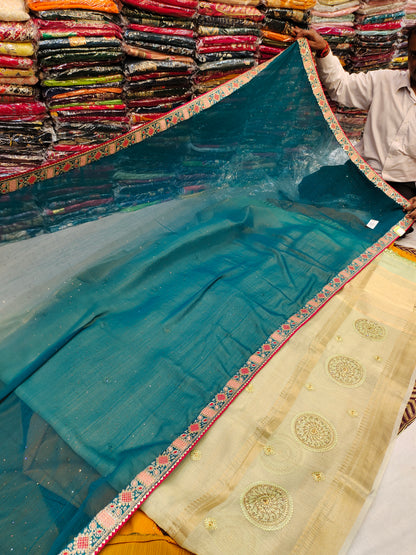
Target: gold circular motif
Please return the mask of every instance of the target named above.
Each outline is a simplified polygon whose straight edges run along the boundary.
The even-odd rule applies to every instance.
[[[263,449],[260,459],[264,467],[268,470],[279,475],[291,473],[297,469],[302,462],[303,454],[301,449],[291,438],[284,435],[280,435],[276,438],[272,438],[269,442]]]
[[[354,326],[357,332],[364,337],[373,340],[381,340],[385,338],[386,332],[385,328],[375,321],[361,318],[355,321]]]
[[[365,373],[364,369],[359,362],[349,357],[338,355],[340,356],[335,356],[330,359],[327,365],[327,372],[331,379],[342,386],[349,387],[357,387],[362,384],[365,378]]]
[[[292,420],[292,430],[297,440],[301,442],[305,448],[314,451],[326,451],[330,450],[336,445],[337,441],[336,430],[330,422],[318,414],[314,413],[301,413]]]
[[[254,525],[264,530],[277,530],[282,528],[288,523],[292,516],[293,512],[293,502],[289,493],[278,485],[264,482],[259,482],[251,485],[241,496],[240,499],[241,508],[244,515],[247,520]]]

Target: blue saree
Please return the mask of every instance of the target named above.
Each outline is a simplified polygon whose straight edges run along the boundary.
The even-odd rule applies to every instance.
[[[64,278],[38,302],[29,300],[22,310],[2,317],[0,355],[2,472],[1,553],[62,554],[95,553],[184,457],[275,352],[340,289],[410,225],[403,217],[404,199],[380,179],[348,142],[326,103],[306,42],[300,42],[265,64],[120,139],[84,154],[2,182],[2,190],[11,196],[29,194],[42,215],[44,235],[35,238],[47,241],[50,231],[98,216],[87,211],[48,211],[48,203],[56,201],[55,194],[111,186],[114,210],[147,222],[140,233],[113,243],[109,225],[106,250],[94,257],[94,263],[78,272],[69,267]]]

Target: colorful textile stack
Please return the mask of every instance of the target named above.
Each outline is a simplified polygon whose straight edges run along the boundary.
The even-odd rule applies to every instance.
[[[405,15],[403,20],[403,24],[406,29],[408,28],[416,25],[416,0],[407,0],[405,7]]]
[[[354,25],[354,14],[359,8],[360,4],[360,0],[319,0],[312,10],[312,14],[311,27],[317,30],[329,43],[332,51],[340,60],[343,66],[348,66],[355,34]],[[344,131],[351,140],[360,139],[366,115],[366,113],[350,107],[342,106],[332,100],[328,99],[333,110]]]
[[[47,180],[37,183],[32,189],[33,195],[41,211],[44,231],[52,232],[70,225],[95,219],[115,210],[113,193],[111,181],[99,180],[93,166],[89,166],[88,171],[81,174],[76,170],[70,174],[64,174],[58,186],[54,180]],[[110,160],[105,166],[105,170],[113,171],[113,166]]]
[[[293,31],[294,26],[304,28],[308,28],[311,18],[311,14],[310,10],[315,4],[315,0],[264,0],[265,18],[261,33],[262,39],[259,50],[260,56],[260,62],[268,60],[281,52],[294,42]]]
[[[193,93],[192,86],[192,76],[196,68],[195,59],[195,40],[194,21],[196,14],[197,0],[165,0],[161,2],[150,0],[123,0],[122,14],[127,19],[123,39],[123,49],[127,56],[124,68],[126,81],[125,88],[125,99],[130,112],[133,124],[140,125],[160,116],[190,99]]]
[[[50,1],[28,0],[28,5],[32,11],[40,31],[38,58],[43,96],[53,119],[56,136],[53,156],[58,157],[81,151],[121,135],[131,129],[125,103],[122,99],[123,68],[122,35],[119,18],[119,8],[116,2],[108,0],[60,0]]]
[[[36,74],[36,65],[35,56],[38,38],[38,32],[25,8],[24,0],[13,0],[13,2],[2,2],[0,8],[0,177],[27,170],[42,164],[48,147],[52,139],[51,127],[45,124],[46,118],[46,107],[39,99],[38,78]]]
[[[367,115],[367,111],[335,104],[333,110],[337,118],[345,133],[351,141],[356,142],[361,139]]]
[[[354,12],[358,10],[360,4],[360,0],[320,0],[315,6],[312,11],[312,17],[311,26],[324,36],[330,45],[333,52],[345,66],[350,53],[355,34],[354,29]]]
[[[0,195],[0,242],[5,242],[18,240],[28,238],[40,234],[44,232],[44,223],[42,214],[30,189],[23,189],[12,194]]]
[[[198,35],[196,55],[198,63],[198,72],[195,78],[196,94],[204,93],[256,65],[258,49],[260,41],[260,25],[265,16],[257,8],[258,0],[248,0],[242,3],[237,0],[223,0],[219,3],[200,1],[198,11]]]
[[[405,1],[401,0],[368,0],[361,3],[360,7],[355,13],[355,23],[356,37],[352,55],[350,61],[349,69],[354,72],[384,68],[388,68],[394,57],[404,16]]]
[[[173,144],[169,138],[165,138],[163,133],[157,135],[147,144],[143,144],[140,155],[140,164],[141,168],[139,172],[133,169],[137,155],[133,149],[126,149],[126,158],[122,163],[118,163],[118,168],[114,172],[113,181],[115,185],[113,189],[115,202],[118,208],[128,211],[133,210],[146,205],[168,201],[178,196],[184,183],[181,177],[183,154],[186,150],[189,142],[189,134],[186,129],[182,132],[179,127]],[[169,163],[169,172],[164,167],[165,163]]]
[[[393,59],[388,66],[392,69],[407,69],[408,61],[408,29],[411,27],[416,25],[416,0],[407,0],[403,12],[403,18],[401,21],[402,26],[399,32]]]

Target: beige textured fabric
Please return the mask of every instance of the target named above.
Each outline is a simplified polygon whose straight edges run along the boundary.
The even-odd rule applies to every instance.
[[[25,21],[30,19],[29,15],[26,10],[25,1],[23,0],[0,0],[0,21]]]
[[[236,554],[338,554],[348,545],[350,532],[359,524],[387,457],[390,445],[398,430],[404,407],[413,385],[416,354],[416,265],[387,250],[348,284],[274,356],[200,442],[187,458],[149,498],[141,508],[183,547],[199,555]]]

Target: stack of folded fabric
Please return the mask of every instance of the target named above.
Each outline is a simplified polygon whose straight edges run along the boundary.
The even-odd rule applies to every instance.
[[[281,52],[294,42],[294,34],[293,30],[294,26],[302,28],[308,28],[311,20],[311,9],[315,4],[315,0],[264,0],[263,7],[265,13],[265,17],[262,28],[262,37],[261,44],[259,48],[260,58],[260,62],[268,60]]]
[[[328,42],[332,51],[339,59],[344,67],[348,67],[354,41],[355,32],[354,25],[354,14],[359,8],[360,4],[360,0],[319,0],[312,10],[312,16],[311,27],[317,30]],[[359,139],[361,136],[366,116],[366,112],[361,111],[353,108],[340,105],[328,99],[333,111],[347,136],[352,140]]]
[[[67,226],[94,219],[116,210],[114,203],[113,186],[111,179],[107,182],[97,181],[96,169],[93,164],[82,168],[82,172],[78,170],[62,175],[58,185],[56,180],[47,180],[36,183],[32,188],[32,193],[41,212],[44,232],[52,232]],[[110,156],[106,165],[102,165],[102,170],[110,175],[114,170],[114,166]]]
[[[49,145],[52,139],[51,127],[47,122],[47,111],[44,103],[39,101],[39,92],[35,57],[38,38],[38,32],[25,8],[24,0],[13,0],[0,2],[0,178],[5,176],[27,170],[43,163]]]
[[[126,102],[134,125],[141,125],[158,117],[189,100],[193,95],[192,76],[196,69],[195,58],[195,34],[194,23],[196,14],[197,0],[165,0],[158,2],[151,0],[123,0],[122,13],[126,20],[123,38],[123,49],[126,55],[124,70],[126,81],[124,90]]]
[[[125,211],[134,210],[141,206],[170,200],[178,196],[182,182],[177,173],[182,164],[183,154],[186,150],[189,139],[188,131],[175,128],[175,140],[173,145],[171,138],[162,133],[152,137],[152,140],[141,145],[140,164],[140,172],[135,171],[135,149],[127,149],[123,158],[123,163],[114,171],[114,180],[116,184],[113,190],[117,207]],[[165,164],[160,164],[162,159]]]
[[[34,236],[44,232],[44,222],[43,217],[30,188],[25,188],[19,191],[15,191],[11,194],[0,194],[0,242],[14,241]]]
[[[355,25],[356,35],[349,70],[355,72],[389,67],[395,55],[397,45],[400,40],[400,31],[405,13],[404,11],[406,2],[402,0],[368,0],[362,1],[359,8],[355,13]]]
[[[416,25],[416,0],[407,0],[404,8],[403,9],[403,16],[401,20],[402,25],[398,35],[398,39],[395,45],[395,50],[393,58],[389,65],[389,68],[394,69],[406,69],[408,65],[408,29],[411,27]],[[399,20],[399,12],[391,15],[396,15]]]
[[[198,70],[195,80],[195,89],[197,94],[204,93],[247,70],[257,64],[261,22],[264,18],[264,14],[256,7],[258,0],[225,0],[215,3],[200,0],[198,11],[198,35],[196,55],[198,66]]]
[[[40,72],[42,93],[53,120],[56,137],[51,158],[55,158],[82,151],[121,135],[130,129],[130,124],[125,103],[122,98],[123,71],[122,32],[120,25],[119,6],[114,0],[28,0],[28,5],[34,17],[40,32],[39,48],[37,55]]]
[[[360,110],[355,108],[343,106],[334,103],[333,110],[340,124],[348,138],[355,143],[360,139],[361,139],[367,115],[367,110]]]
[[[330,45],[333,52],[340,60],[344,66],[347,64],[355,34],[354,29],[354,14],[358,9],[360,5],[360,0],[319,0],[312,10],[312,14],[311,27],[317,30],[320,34],[324,36]]]
[[[405,15],[403,21],[403,25],[405,29],[409,29],[408,28],[416,25],[416,0],[407,0],[405,7]]]

